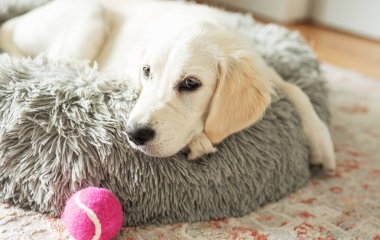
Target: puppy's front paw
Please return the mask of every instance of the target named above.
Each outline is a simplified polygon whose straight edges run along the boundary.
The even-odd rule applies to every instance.
[[[305,132],[308,138],[310,147],[311,157],[311,163],[317,165],[321,163],[327,173],[334,173],[336,166],[335,155],[332,141],[329,130],[325,124],[321,120],[312,124],[315,126],[310,126],[305,129]]]
[[[202,156],[203,155],[211,153],[216,151],[216,148],[214,148],[211,142],[203,132],[201,135],[197,136],[191,141],[187,147],[188,147],[189,152],[188,157],[187,155],[188,160],[193,160],[198,158]]]

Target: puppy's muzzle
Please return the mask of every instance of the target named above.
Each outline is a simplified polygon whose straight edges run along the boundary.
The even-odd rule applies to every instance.
[[[128,126],[127,129],[127,134],[129,138],[129,140],[138,146],[140,146],[144,145],[148,142],[153,139],[155,135],[155,131],[150,127],[147,125],[136,125],[134,126]]]

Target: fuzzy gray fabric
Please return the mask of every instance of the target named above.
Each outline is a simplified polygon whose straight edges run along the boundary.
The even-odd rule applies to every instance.
[[[187,161],[182,154],[163,159],[150,157],[134,150],[128,145],[125,131],[128,114],[138,94],[122,78],[104,75],[82,62],[57,60],[43,58],[17,60],[3,54],[0,59],[0,200],[59,217],[66,200],[74,192],[87,186],[99,186],[107,188],[115,193],[123,205],[125,225],[131,225],[206,220],[247,214],[261,205],[278,200],[301,187],[309,180],[308,149],[297,115],[288,101],[280,94],[261,121],[241,132],[231,136],[217,146],[218,151],[197,161]],[[319,65],[313,53],[299,36],[275,25],[264,26],[253,22],[251,18],[238,15],[231,15],[231,21],[254,41],[263,57],[288,81],[298,84],[310,97],[318,113],[327,122],[329,118],[326,102],[326,91],[319,70]]]

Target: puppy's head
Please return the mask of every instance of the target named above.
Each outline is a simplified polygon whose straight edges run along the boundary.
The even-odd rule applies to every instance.
[[[173,155],[185,147],[197,136],[204,132],[212,143],[218,143],[231,134],[247,127],[259,119],[263,114],[271,99],[272,86],[265,76],[266,67],[260,57],[256,56],[250,45],[244,42],[239,34],[213,24],[195,24],[192,28],[188,28],[184,31],[172,31],[158,35],[154,40],[148,41],[144,53],[141,58],[138,83],[141,88],[141,94],[134,108],[130,114],[128,124],[128,135],[132,146],[150,155],[163,157]]]

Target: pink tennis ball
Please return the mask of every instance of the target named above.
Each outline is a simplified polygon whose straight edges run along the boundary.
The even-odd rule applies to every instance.
[[[122,206],[118,200],[111,191],[103,188],[89,187],[75,193],[67,202],[61,218],[62,218],[64,225],[71,235],[73,237],[77,240],[89,240],[94,239],[105,240],[109,240],[116,236],[122,226],[123,220]]]

